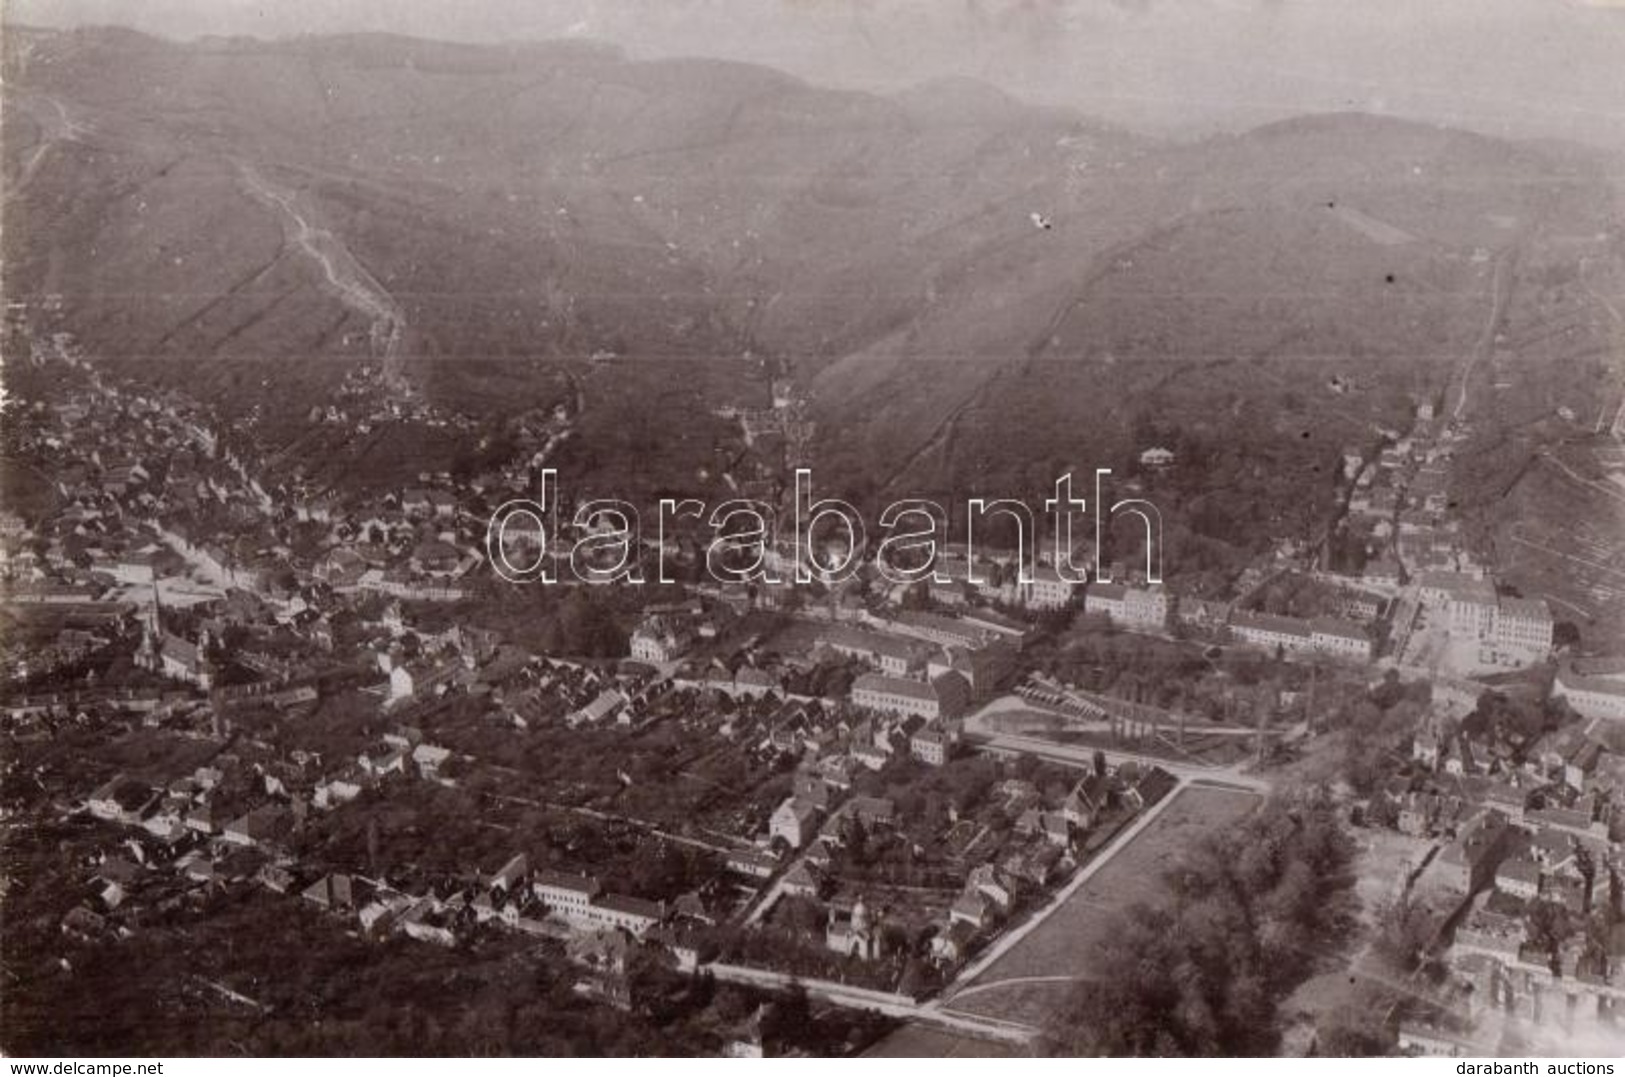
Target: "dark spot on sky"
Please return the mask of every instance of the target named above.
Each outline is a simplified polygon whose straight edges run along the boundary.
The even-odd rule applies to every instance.
[[[1386,283],[1390,284],[1395,283],[1395,275],[1390,273],[1386,275],[1385,279]]]
[[[1301,433],[1301,437],[1304,439],[1309,439],[1311,436],[1311,431],[1306,430]]]

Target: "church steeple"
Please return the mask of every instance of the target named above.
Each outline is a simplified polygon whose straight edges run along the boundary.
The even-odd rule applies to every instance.
[[[159,595],[155,581],[152,587],[152,602],[143,624],[142,640],[136,655],[136,663],[139,667],[155,671],[161,667],[160,657],[162,632],[159,611]]]

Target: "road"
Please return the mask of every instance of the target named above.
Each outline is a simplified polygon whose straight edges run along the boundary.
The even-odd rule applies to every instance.
[[[41,127],[41,140],[24,163],[15,181],[8,184],[0,202],[7,204],[20,197],[52,149],[64,142],[78,142],[82,134],[89,133],[92,129],[88,124],[74,120],[66,106],[58,99],[51,97],[39,97],[28,100],[43,100],[51,106],[50,112],[42,115],[29,112]]]
[[[1126,751],[1116,748],[1100,748],[1108,761],[1114,764],[1129,761],[1144,765],[1160,767],[1183,781],[1200,782],[1217,786],[1229,786],[1267,794],[1273,786],[1267,778],[1245,772],[1242,764],[1234,764],[1228,767],[1202,766],[1174,762],[1165,758]],[[1084,767],[1092,766],[1096,746],[1086,745],[1067,745],[1017,734],[997,733],[966,737],[973,748],[998,754],[1027,754],[1057,762]]]
[[[1021,1023],[947,1012],[902,996],[828,981],[799,978],[788,974],[741,966],[715,963],[702,967],[718,980],[760,987],[781,989],[799,985],[813,998],[850,1008],[871,1010],[890,1016],[940,1027],[954,1032],[1021,1045],[1028,1045],[1039,1031]]]

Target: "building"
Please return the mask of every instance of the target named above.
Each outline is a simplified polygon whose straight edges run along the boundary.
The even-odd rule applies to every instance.
[[[1311,630],[1308,621],[1298,618],[1239,610],[1233,612],[1229,626],[1232,634],[1239,641],[1270,650],[1279,649],[1287,653],[1307,653],[1313,649]]]
[[[1161,586],[1137,587],[1122,584],[1094,582],[1085,589],[1085,613],[1106,615],[1114,625],[1141,630],[1160,630],[1166,625],[1169,609],[1168,596]]]
[[[803,797],[791,796],[781,803],[770,818],[769,831],[771,837],[784,840],[791,848],[800,848],[815,836],[819,817],[821,813],[817,804]]]
[[[1065,578],[1052,567],[1041,565],[1034,570],[1032,580],[1021,585],[1020,594],[1022,604],[1028,609],[1041,610],[1065,609],[1072,606],[1078,593],[1084,586],[1083,581]]]
[[[693,643],[692,635],[686,627],[658,614],[648,619],[633,632],[630,639],[630,654],[633,659],[654,664],[664,664],[680,658]]]
[[[158,801],[160,792],[137,780],[119,774],[96,790],[88,799],[87,808],[94,817],[107,821],[138,825]]]
[[[598,927],[619,928],[640,939],[662,922],[665,912],[661,903],[624,895],[608,894],[593,903],[586,910],[584,918],[588,923]]]
[[[1526,650],[1543,656],[1550,651],[1553,640],[1553,620],[1546,602],[1540,599],[1500,597],[1491,622],[1490,640],[1497,645]]]
[[[1371,586],[1389,588],[1396,588],[1400,586],[1401,570],[1398,562],[1388,558],[1379,558],[1367,563],[1361,574],[1362,581]]]
[[[1374,647],[1372,640],[1361,626],[1354,622],[1335,618],[1318,618],[1311,620],[1294,617],[1247,611],[1233,611],[1229,627],[1236,640],[1273,651],[1278,648],[1285,654],[1317,654],[1363,662],[1369,661],[1373,657]]]
[[[916,731],[910,739],[910,753],[912,757],[930,766],[943,766],[951,755],[957,739],[949,730],[933,722]]]
[[[1552,692],[1554,698],[1563,700],[1576,712],[1584,717],[1625,722],[1625,658],[1574,659],[1564,664],[1557,673]]]
[[[857,678],[852,685],[850,699],[855,706],[886,712],[917,716],[930,720],[959,718],[973,696],[969,684],[960,674],[951,672],[939,676],[929,683],[868,673]]]
[[[1310,644],[1314,651],[1367,663],[1373,656],[1373,642],[1360,625],[1333,618],[1317,618],[1310,622]]]
[[[1161,446],[1156,446],[1142,451],[1139,456],[1140,466],[1153,470],[1160,470],[1172,466],[1176,459],[1176,455],[1173,451]]]
[[[665,910],[662,904],[624,895],[603,893],[600,883],[593,877],[542,869],[536,873],[532,882],[532,894],[547,906],[548,910],[578,930],[621,929],[640,939],[664,920]]]
[[[1491,810],[1483,813],[1466,826],[1452,843],[1444,848],[1434,860],[1440,876],[1446,884],[1460,893],[1471,894],[1492,881],[1513,831],[1506,816],[1498,811]]]
[[[589,907],[602,890],[597,880],[587,876],[549,870],[541,870],[536,873],[532,882],[532,892],[535,898],[543,903],[551,910],[568,917]]]
[[[874,960],[884,955],[881,934],[873,923],[866,904],[860,896],[850,909],[844,912],[837,906],[831,907],[826,928],[826,947],[834,952],[864,960]]]
[[[907,678],[915,676],[924,669],[929,655],[929,649],[917,641],[841,626],[833,626],[821,633],[820,640],[824,646],[844,656],[856,658],[890,677]]]
[[[1553,619],[1545,600],[1499,595],[1491,580],[1459,573],[1425,573],[1419,582],[1418,596],[1424,607],[1444,610],[1450,636],[1478,641],[1494,649],[1539,659],[1549,653],[1553,640]]]

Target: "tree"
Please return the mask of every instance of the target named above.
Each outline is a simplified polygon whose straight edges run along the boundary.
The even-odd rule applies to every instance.
[[[1409,973],[1420,967],[1425,949],[1431,940],[1433,932],[1431,917],[1407,897],[1398,899],[1378,910],[1376,918],[1376,933],[1372,941],[1372,950],[1398,972]]]

